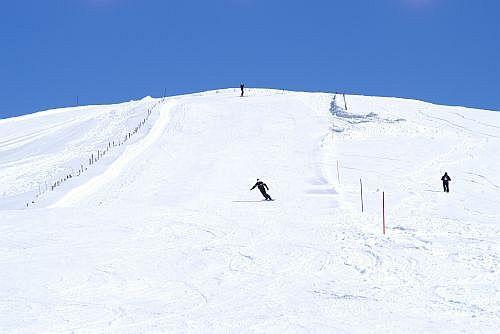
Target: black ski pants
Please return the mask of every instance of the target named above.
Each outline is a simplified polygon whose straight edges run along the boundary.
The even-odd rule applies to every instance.
[[[443,186],[444,192],[449,192],[449,182],[447,181],[443,181]]]
[[[271,200],[271,198],[269,194],[268,195],[265,189],[260,189],[259,187],[259,189],[261,193],[264,197],[267,200]]]

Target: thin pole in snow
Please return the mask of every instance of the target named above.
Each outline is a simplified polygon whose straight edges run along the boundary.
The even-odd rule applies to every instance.
[[[360,189],[361,203],[361,207],[363,213],[364,211],[363,195],[363,189],[362,180],[360,177]]]
[[[383,192],[382,201],[382,207],[383,229],[383,233],[384,235],[386,234],[386,230],[385,213],[385,192]]]
[[[340,181],[339,166],[339,162],[337,159],[337,174],[338,182],[340,185]]]
[[[345,110],[347,110],[347,106],[345,94],[343,93],[344,104],[345,106]]]

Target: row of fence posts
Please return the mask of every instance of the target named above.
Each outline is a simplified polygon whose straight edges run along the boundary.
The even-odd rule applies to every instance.
[[[118,140],[109,140],[105,149],[98,149],[95,155],[93,152],[88,158],[88,165],[81,164],[76,172],[70,167],[72,171],[61,177],[56,180],[49,181],[45,180],[42,187],[40,183],[39,183],[37,192],[34,199],[25,203],[27,209],[31,204],[35,204],[39,198],[48,192],[53,191],[64,183],[72,179],[72,178],[80,176],[92,166],[106,155],[112,149],[125,144],[144,126],[149,119],[155,109],[159,104],[164,102],[165,98],[164,96],[161,100],[148,109],[146,116],[141,120],[137,126]]]

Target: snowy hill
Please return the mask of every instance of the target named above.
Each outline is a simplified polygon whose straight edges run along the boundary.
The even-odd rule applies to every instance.
[[[342,95],[251,89],[243,99],[234,88],[162,99],[147,98],[122,104],[59,109],[0,121],[0,332],[150,333],[171,332],[264,332],[280,333],[495,332],[500,326],[500,112],[448,107],[410,100]],[[275,201],[265,202],[257,189],[249,191],[258,177],[266,182]],[[451,175],[450,193],[443,193],[440,179],[445,170]],[[385,197],[386,235],[382,233],[382,192]],[[360,180],[363,186],[363,209],[361,213]]]

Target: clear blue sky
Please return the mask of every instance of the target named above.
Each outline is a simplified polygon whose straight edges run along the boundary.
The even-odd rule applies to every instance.
[[[312,91],[342,91],[361,94],[416,98],[443,104],[461,105],[500,110],[500,0],[301,0],[175,0],[52,0],[6,1],[0,3],[0,118],[57,107],[74,105],[78,95],[81,104],[109,103],[139,98],[147,95],[160,96],[165,88],[168,95],[226,87],[235,87],[242,81],[250,87],[265,87]]]

